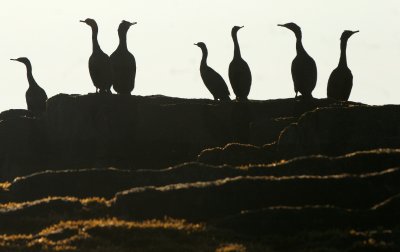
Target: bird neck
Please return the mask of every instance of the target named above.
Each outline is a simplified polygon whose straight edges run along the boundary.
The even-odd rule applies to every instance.
[[[30,64],[26,64],[27,73],[27,77],[28,81],[30,87],[35,86],[37,85],[35,80],[34,79],[32,72],[32,66]]]
[[[118,47],[123,49],[127,49],[127,31],[120,31],[119,29],[118,33],[119,37],[119,45]]]
[[[241,56],[240,49],[237,36],[237,32],[232,32],[232,37],[234,44],[234,58],[238,57],[240,58]]]
[[[93,51],[96,51],[101,50],[99,45],[97,37],[98,33],[98,28],[96,27],[91,27],[92,29],[92,39]]]
[[[202,52],[202,55],[201,66],[206,66],[207,64],[208,52],[207,48],[201,48]]]
[[[296,34],[296,48],[297,54],[302,54],[306,53],[306,52],[303,46],[302,42],[302,38],[301,34]]]
[[[339,62],[339,66],[347,66],[347,58],[346,54],[347,44],[347,40],[343,39],[342,41],[341,39],[341,46],[340,44],[341,53]]]

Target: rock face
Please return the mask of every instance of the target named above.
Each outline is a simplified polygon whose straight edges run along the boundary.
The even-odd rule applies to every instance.
[[[292,152],[291,156],[298,156],[322,153],[332,155],[338,155],[358,150],[365,150],[377,148],[400,148],[400,106],[392,105],[384,106],[355,107],[343,108],[322,108],[305,114],[300,118],[298,122],[293,124],[284,130],[281,134],[278,141],[278,151],[283,152]]]
[[[244,103],[181,99],[158,96],[146,97],[90,94],[85,96],[71,95],[57,95],[49,100],[47,113],[38,119],[24,110],[11,110],[0,113],[0,251],[96,251],[100,248],[105,251],[307,251],[311,248],[316,251],[400,251],[400,183],[400,106],[370,106],[348,102],[340,103],[328,99],[253,101]]]
[[[46,165],[47,148],[47,144],[44,120],[31,117],[27,111],[19,110],[13,110],[11,111],[7,111],[0,114],[0,161],[1,165],[0,172],[0,181],[12,178],[19,174],[29,174],[39,170]]]
[[[166,169],[156,170],[124,170],[111,168],[68,170],[55,171],[49,170],[36,173],[16,179],[8,185],[8,190],[3,193],[0,198],[0,203],[13,202],[22,202],[49,197],[65,197],[69,196],[81,198],[100,197],[111,199],[117,192],[141,187],[152,186],[160,187],[175,184],[202,182],[210,182],[230,178],[251,176],[256,177],[267,177],[282,176],[296,178],[303,176],[325,177],[340,174],[350,174],[357,176],[383,172],[394,167],[400,167],[400,150],[376,150],[365,152],[357,152],[352,154],[337,157],[317,156],[304,157],[278,163],[250,166],[245,169],[233,166],[214,166],[193,162],[183,164]]]
[[[299,118],[297,122],[291,124],[282,130],[276,142],[259,146],[236,144],[229,144],[223,147],[216,147],[203,150],[198,157],[198,161],[216,165],[225,164],[260,164],[274,162],[284,159],[290,159],[295,157],[320,154],[334,156],[345,154],[360,150],[368,150],[382,148],[400,148],[400,106],[396,105],[388,105],[384,106],[363,106],[333,107],[319,108],[305,113]]]
[[[63,169],[113,166],[127,169],[146,168],[161,168],[193,160],[204,149],[236,142],[255,144],[265,144],[276,140],[282,130],[304,113],[319,107],[345,107],[355,105],[351,103],[337,103],[332,100],[297,101],[292,99],[261,101],[252,101],[247,103],[227,102],[216,102],[208,100],[196,100],[172,98],[160,96],[147,97],[91,94],[82,96],[60,94],[48,100],[46,115],[39,119],[32,117],[22,110],[3,112],[0,116],[0,139],[2,143],[0,149],[0,160],[1,164],[0,181],[9,180],[16,176],[26,175],[36,171],[48,169]]]

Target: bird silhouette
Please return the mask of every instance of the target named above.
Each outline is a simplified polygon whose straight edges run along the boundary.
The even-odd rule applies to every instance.
[[[351,36],[360,31],[353,31],[345,30],[342,34],[340,40],[341,40],[340,47],[341,51],[339,63],[337,67],[332,72],[330,76],[328,81],[327,92],[327,97],[339,100],[348,101],[352,88],[353,84],[353,76],[351,70],[348,68],[347,63],[346,51],[347,45],[348,40]]]
[[[101,50],[100,46],[97,39],[98,31],[98,27],[96,21],[93,19],[88,18],[84,20],[79,21],[85,23],[91,27],[92,31],[92,42],[93,48],[92,53],[89,59],[89,70],[91,78],[93,83],[96,88],[96,93],[100,92],[101,93],[111,93],[111,88],[113,80],[112,68],[109,56]]]
[[[40,114],[46,111],[46,105],[47,97],[46,93],[37,83],[34,78],[32,74],[32,68],[31,63],[28,58],[24,57],[21,57],[16,59],[12,59],[10,60],[17,61],[22,63],[26,66],[27,72],[27,77],[29,85],[29,87],[26,92],[25,96],[26,96],[27,109],[35,114]]]
[[[252,80],[251,72],[249,67],[247,63],[242,59],[239,45],[237,36],[237,32],[244,26],[234,26],[231,31],[232,38],[234,43],[234,56],[229,66],[229,77],[232,88],[235,94],[238,101],[243,100],[247,100],[247,97],[250,91]]]
[[[230,100],[230,93],[226,84],[223,78],[213,69],[207,65],[208,50],[204,42],[199,42],[194,44],[201,48],[202,52],[202,58],[200,66],[200,73],[204,83],[207,88],[213,96],[215,100],[220,100],[225,101]]]
[[[119,40],[119,44],[117,48],[110,56],[111,63],[113,68],[114,79],[113,88],[118,94],[130,94],[134,88],[135,83],[136,67],[136,62],[134,56],[128,51],[127,44],[127,33],[129,29],[132,25],[136,24],[136,22],[133,23],[123,20],[119,26],[118,30]]]
[[[316,86],[317,76],[317,69],[315,61],[308,54],[305,50],[302,43],[302,35],[301,28],[297,24],[293,23],[289,23],[285,24],[279,24],[278,26],[284,27],[294,32],[296,39],[296,48],[297,54],[292,63],[291,69],[292,77],[294,83],[295,99],[300,91],[301,95],[305,98],[312,98],[312,92]]]

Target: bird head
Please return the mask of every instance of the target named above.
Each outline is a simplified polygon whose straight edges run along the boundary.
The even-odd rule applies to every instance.
[[[137,22],[131,22],[123,20],[122,20],[119,26],[118,31],[126,31],[133,25],[137,24]]]
[[[204,48],[206,48],[206,46],[204,42],[200,42],[193,44],[203,49]]]
[[[284,24],[278,24],[278,26],[284,27],[292,31],[296,34],[296,36],[300,34],[301,34],[301,28],[296,24],[292,22]]]
[[[240,29],[244,27],[245,26],[234,26],[232,29],[232,33],[237,33]]]
[[[15,59],[9,59],[11,60],[20,62],[26,65],[30,65],[31,64],[28,58],[24,57],[20,57]]]
[[[354,34],[359,32],[358,30],[356,31],[345,30],[342,34],[340,40],[347,40]]]
[[[80,22],[86,23],[88,25],[93,28],[97,28],[97,24],[95,20],[90,18],[88,18],[84,20],[80,20]]]

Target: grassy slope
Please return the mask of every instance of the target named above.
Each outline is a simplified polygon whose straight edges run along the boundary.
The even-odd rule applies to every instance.
[[[203,224],[194,224],[181,220],[170,219],[135,222],[113,218],[103,219],[79,220],[61,222],[46,228],[35,234],[19,235],[0,235],[0,251],[98,251],[102,252],[111,251],[115,252],[130,251],[236,251],[355,251],[398,251],[400,229],[357,230],[351,229],[333,229],[321,231],[303,231],[290,236],[272,234],[260,237],[252,237],[235,234],[229,231],[213,228]]]

